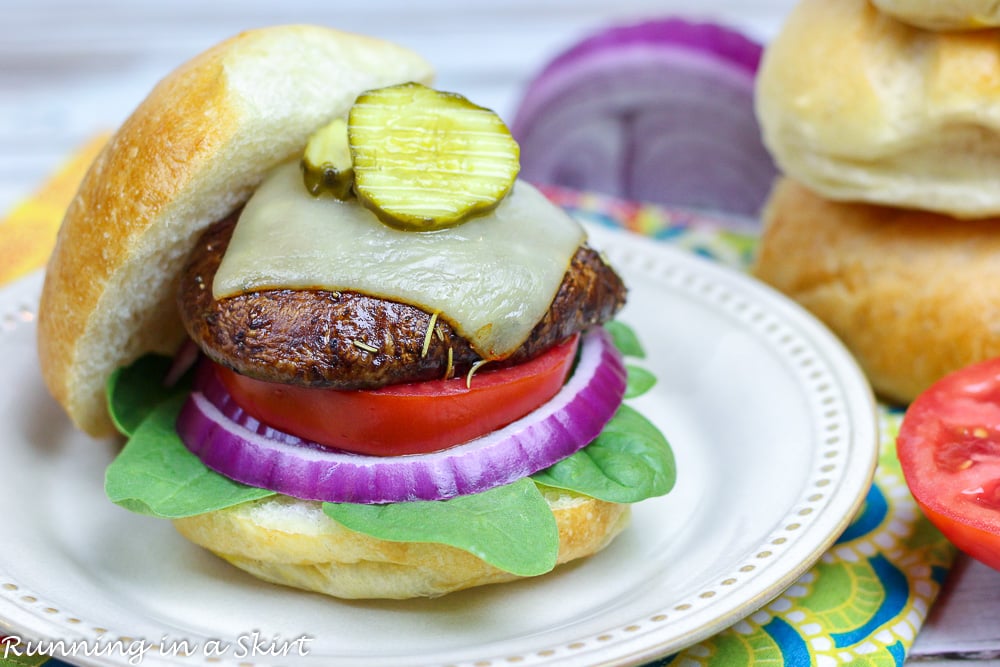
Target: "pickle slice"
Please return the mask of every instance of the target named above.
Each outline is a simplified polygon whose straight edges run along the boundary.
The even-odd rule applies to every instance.
[[[384,223],[401,229],[423,231],[453,226],[496,207],[510,190],[519,171],[519,148],[503,121],[492,111],[471,103],[464,96],[435,90],[414,82],[362,93],[349,113],[348,136],[355,172],[354,190],[360,202],[375,213]]]
[[[340,199],[347,199],[350,195],[354,179],[353,162],[348,144],[347,121],[342,118],[337,118],[318,130],[309,139],[301,163],[304,182],[309,192],[314,196],[328,194]]]

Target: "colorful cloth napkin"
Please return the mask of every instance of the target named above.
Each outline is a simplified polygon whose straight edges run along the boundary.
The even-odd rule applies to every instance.
[[[902,413],[882,407],[879,414],[882,434],[880,457],[874,484],[859,515],[827,554],[777,599],[713,638],[651,664],[661,667],[753,667],[854,665],[901,666],[954,558],[954,549],[920,514],[905,485],[893,446]],[[753,223],[617,200],[610,197],[555,188],[545,188],[551,199],[581,219],[612,227],[622,227],[745,271],[753,258],[756,240]],[[52,247],[62,214],[86,168],[105,139],[97,138],[74,155],[35,196],[20,204],[0,226],[0,286],[43,266]],[[35,666],[45,661],[36,657],[14,664]]]

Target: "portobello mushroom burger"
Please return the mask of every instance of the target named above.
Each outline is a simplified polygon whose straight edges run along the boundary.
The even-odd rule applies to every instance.
[[[106,471],[105,489],[110,500],[131,511],[171,520],[183,536],[263,580],[346,598],[414,598],[537,575],[602,549],[624,528],[631,504],[670,491],[675,477],[671,447],[651,423],[622,401],[650,385],[623,356],[642,353],[634,334],[614,318],[626,302],[626,285],[602,256],[588,245],[583,227],[518,176],[518,146],[496,113],[430,86],[431,68],[416,54],[386,42],[314,26],[284,26],[246,32],[195,57],[162,80],[115,134],[90,169],[66,215],[47,272],[39,315],[39,355],[46,384],[77,426],[96,437],[121,432],[128,440]]]

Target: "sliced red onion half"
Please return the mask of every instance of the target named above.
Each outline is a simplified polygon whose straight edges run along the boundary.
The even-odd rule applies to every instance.
[[[621,403],[625,389],[625,370],[622,358],[603,329],[595,329],[582,336],[578,367],[559,393],[537,410],[498,431],[440,452],[394,457],[376,457],[332,450],[268,427],[241,411],[212,373],[199,373],[192,393],[178,417],[177,428],[182,440],[208,467],[236,481],[302,499],[369,504],[442,499],[485,491],[514,481],[544,469],[583,448],[599,434]]]
[[[753,105],[754,79],[763,48],[738,32],[712,23],[693,23],[678,19],[662,19],[609,29],[584,40],[554,59],[528,86],[510,128],[521,147],[522,177],[532,182],[600,192],[631,200],[710,210],[745,216],[757,216],[777,171],[762,143]]]

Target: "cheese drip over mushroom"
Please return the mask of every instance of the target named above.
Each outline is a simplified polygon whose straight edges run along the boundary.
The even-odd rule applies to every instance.
[[[359,292],[373,296],[408,303],[446,318],[485,360],[503,358],[516,350],[546,313],[585,234],[581,225],[526,182],[518,181],[509,195],[493,211],[451,228],[429,232],[402,231],[387,226],[353,199],[343,201],[330,197],[312,197],[305,188],[297,162],[290,162],[275,169],[263,182],[243,210],[212,286],[215,299],[266,289],[317,289]]]

